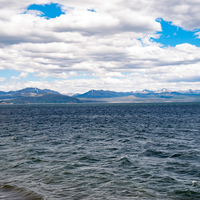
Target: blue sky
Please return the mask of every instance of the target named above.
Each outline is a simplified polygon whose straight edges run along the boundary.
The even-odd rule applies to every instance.
[[[187,43],[200,47],[200,40],[196,34],[196,32],[197,34],[200,30],[184,30],[184,28],[175,25],[174,26],[172,22],[165,21],[162,19],[158,19],[157,21],[161,24],[162,28],[162,31],[159,31],[156,33],[161,35],[160,36],[158,39],[153,39],[154,41],[162,44],[165,46],[175,46],[179,44],[186,43]]]
[[[113,1],[108,2],[104,0],[101,2],[95,0],[92,2],[88,0],[84,1],[60,0],[54,2],[46,0],[25,1],[17,3],[13,0],[0,3],[0,51],[0,90],[7,91],[21,89],[25,87],[36,87],[53,89],[63,93],[68,93],[85,92],[91,89],[99,89],[123,91],[129,91],[146,89],[155,90],[166,88],[173,90],[200,89],[200,61],[199,57],[200,49],[200,26],[199,21],[200,3],[193,0],[189,2],[181,2],[176,0],[172,2],[165,0],[158,2],[154,0],[150,2],[141,0],[139,4],[134,1],[128,2],[124,0],[117,3]]]
[[[41,15],[39,16],[43,17],[47,18],[47,19],[59,17],[61,14],[65,14],[62,10],[61,5],[60,5],[56,3],[52,3],[50,4],[46,4],[40,5],[36,4],[32,4],[27,7],[27,11],[30,10],[32,10],[41,11]]]

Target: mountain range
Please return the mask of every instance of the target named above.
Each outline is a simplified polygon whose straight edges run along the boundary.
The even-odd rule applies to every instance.
[[[141,91],[121,92],[110,91],[102,90],[91,90],[85,93],[81,94],[75,94],[71,96],[60,94],[59,92],[47,89],[42,90],[37,88],[26,88],[21,90],[15,91],[3,92],[5,91],[0,91],[0,103],[3,104],[11,103],[14,104],[18,104],[41,103],[118,103],[124,103],[147,102],[195,102],[200,101],[200,90],[186,90],[172,91],[165,88],[155,91],[146,89]]]
[[[129,103],[150,102],[200,102],[200,90],[187,90],[183,91],[183,90],[176,91],[172,91],[165,88],[163,88],[163,89],[155,91],[146,89],[141,91],[121,92],[110,91],[100,90],[91,90],[83,94],[76,94],[72,96],[75,97],[81,100],[82,101],[96,101],[114,103]]]
[[[59,92],[47,89],[42,90],[37,88],[26,88],[21,90],[15,91],[6,92],[0,91],[0,103],[5,104],[9,103],[16,104],[20,104],[39,103],[82,103],[79,99],[65,95],[60,94]]]
[[[123,92],[119,92],[100,90],[91,90],[83,94],[77,94],[73,95],[74,97],[81,98],[108,98],[119,97],[123,97],[132,95],[136,97],[147,97],[151,96],[164,97],[168,97],[176,95],[195,95],[199,96],[200,94],[200,90],[191,90],[181,91],[183,90],[176,91],[172,91],[165,88],[164,88],[161,90],[154,91],[148,90],[146,89],[141,91]]]

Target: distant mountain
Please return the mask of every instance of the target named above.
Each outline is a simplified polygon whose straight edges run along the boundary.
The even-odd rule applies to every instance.
[[[6,93],[7,92],[1,91],[0,90],[0,95],[5,95]]]
[[[171,93],[172,91],[165,88],[162,89],[154,92],[157,93]]]
[[[73,97],[70,97],[65,95],[57,94],[45,93],[47,94],[42,94],[32,97],[23,97],[14,99],[8,102],[20,104],[35,103],[80,103],[82,102],[78,99]]]
[[[26,88],[21,90],[8,92],[0,91],[0,104],[7,103],[21,104],[32,103],[80,103],[85,102],[83,103],[87,103],[118,102],[174,102],[187,102],[200,101],[200,90],[189,90],[181,91],[183,90],[177,91],[172,91],[165,88],[155,91],[145,89],[141,91],[121,92],[110,91],[106,90],[91,90],[85,93],[81,94],[76,94],[72,96],[59,94],[59,92],[47,89],[42,90],[37,88]]]
[[[183,90],[183,93],[190,94],[200,94],[200,90],[192,90],[190,89],[184,92]]]
[[[70,97],[67,95],[62,95],[58,92],[52,90],[46,89],[42,90],[37,88],[27,88],[20,90],[16,91],[4,92],[0,93],[0,102],[15,103],[15,104],[36,103],[81,103],[81,101],[74,97]]]
[[[74,95],[74,97],[79,98],[106,98],[121,97],[133,95],[133,92],[116,92],[112,91],[96,90],[91,90],[83,94],[78,94]]]
[[[154,91],[149,90],[145,89],[141,91],[136,91],[132,93],[142,93],[143,94],[154,93]]]
[[[42,90],[37,88],[27,88],[20,90],[16,91],[2,92],[0,92],[0,100],[9,99],[19,98],[21,97],[28,96],[32,97],[40,94],[44,94],[48,93],[55,94],[60,94],[59,92],[47,89]]]
[[[85,100],[91,101],[112,102],[163,102],[168,101],[175,102],[187,102],[200,101],[200,90],[196,90],[178,91],[172,91],[165,88],[163,88],[163,89],[155,91],[149,90],[146,89],[141,91],[127,92],[103,91],[105,90],[91,90],[83,94],[78,94],[73,96],[83,101],[87,101]]]
[[[78,98],[113,98],[122,97],[133,96],[141,98],[146,98],[154,96],[167,95],[169,96],[170,93],[167,93],[166,90],[161,90],[161,91],[157,93],[153,91],[147,90],[145,88],[145,90],[133,92],[117,92],[113,91],[95,90],[91,90],[83,94],[79,94],[73,96],[75,97]]]

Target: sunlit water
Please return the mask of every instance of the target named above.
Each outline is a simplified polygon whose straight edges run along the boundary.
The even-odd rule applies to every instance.
[[[193,200],[200,199],[200,104],[196,103],[188,104],[116,104],[94,105],[18,105],[0,106],[0,199],[7,200],[16,200],[65,199],[76,200],[83,199],[116,200],[137,199],[158,200],[162,199],[166,200],[177,199]]]

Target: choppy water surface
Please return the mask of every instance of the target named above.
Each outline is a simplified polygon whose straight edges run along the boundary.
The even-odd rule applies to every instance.
[[[84,199],[115,200],[137,199],[160,200],[182,199],[193,200],[200,199],[200,103],[192,104],[117,104],[95,105],[42,105],[0,106],[0,199],[11,200],[69,199],[74,200]]]

